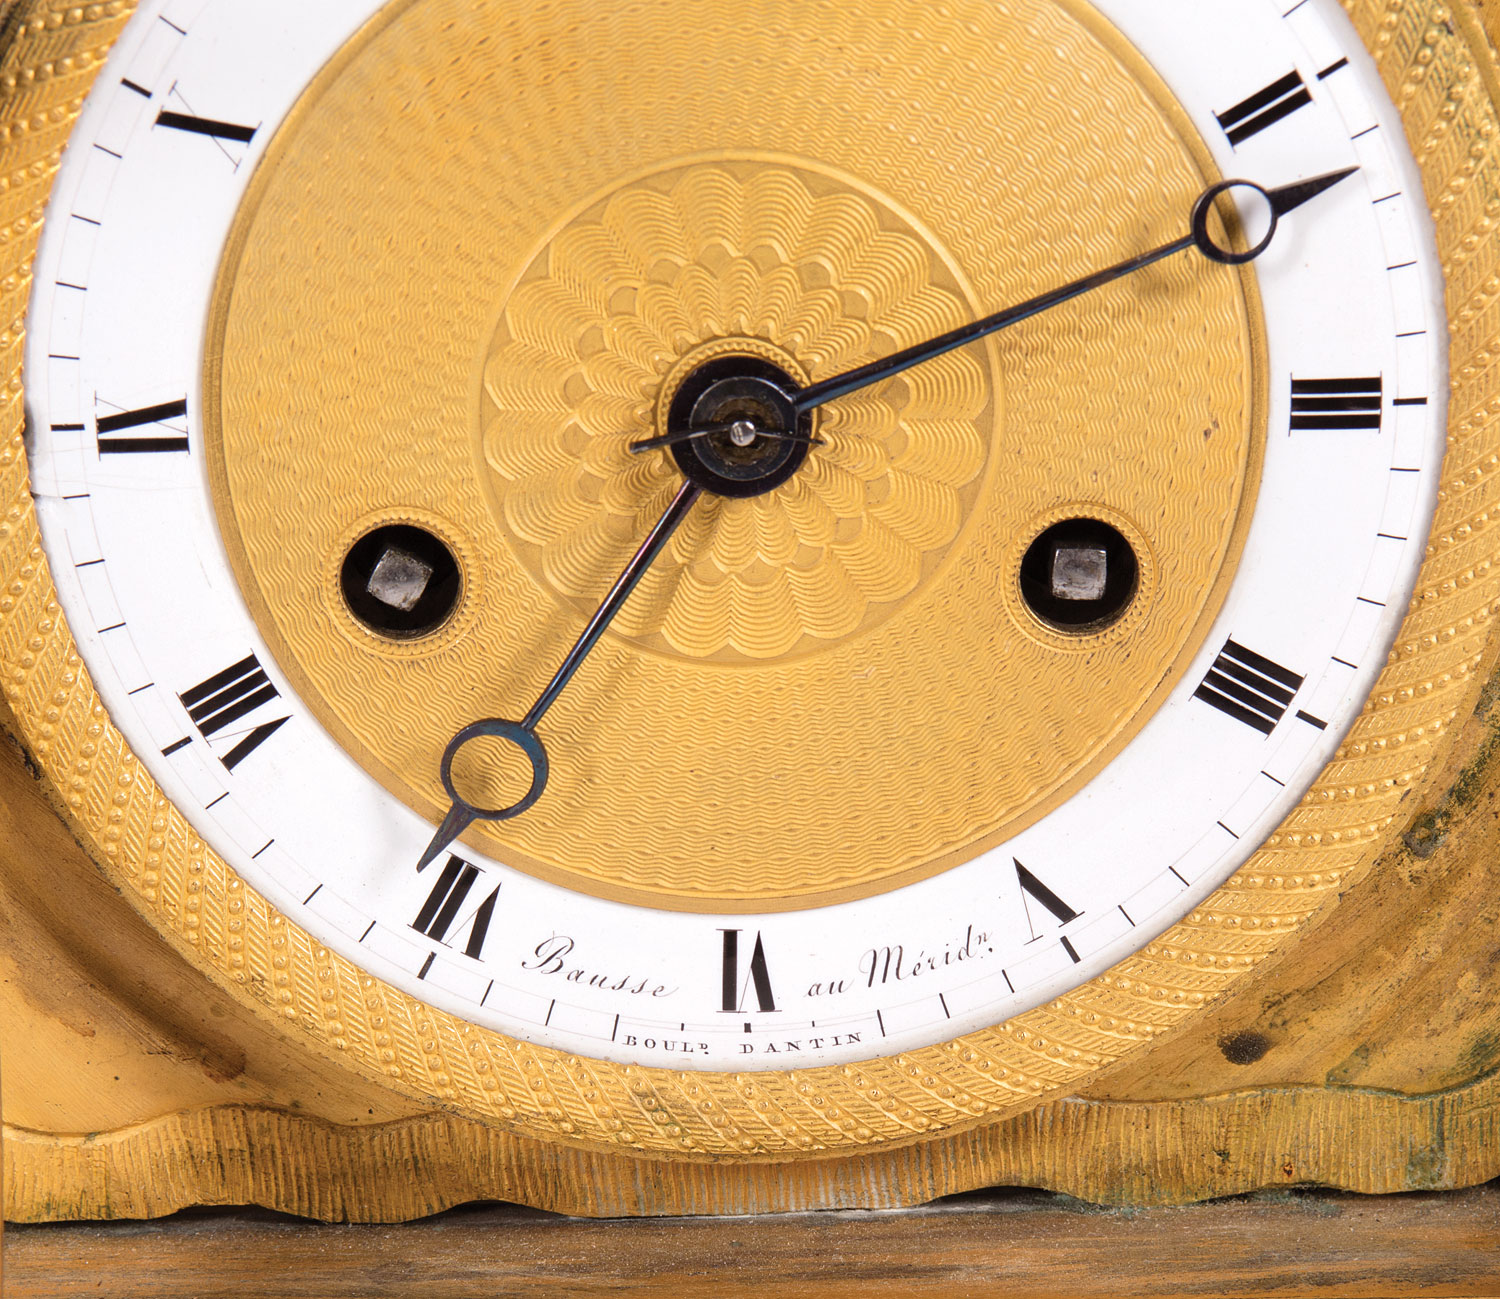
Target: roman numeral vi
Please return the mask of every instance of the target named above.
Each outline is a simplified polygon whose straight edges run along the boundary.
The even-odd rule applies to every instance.
[[[743,1013],[745,993],[753,983],[759,1010],[765,1012],[776,1010],[761,934],[757,931],[749,963],[747,977],[741,981],[739,955],[739,937],[742,931],[735,929],[721,930],[723,937],[722,970],[722,1012],[727,1013]]]

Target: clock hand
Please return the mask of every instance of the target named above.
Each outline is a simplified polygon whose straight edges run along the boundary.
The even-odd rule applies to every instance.
[[[1195,246],[1208,260],[1236,266],[1253,260],[1268,248],[1281,218],[1359,169],[1351,167],[1269,190],[1250,180],[1226,180],[1210,186],[1194,201],[1190,218],[1190,233],[1161,246],[886,357],[807,386],[795,395],[795,410],[801,414],[1001,330]],[[1208,227],[1214,201],[1225,193],[1241,187],[1253,190],[1266,200],[1270,211],[1270,226],[1255,247],[1239,252],[1215,244]]]
[[[420,872],[476,820],[506,820],[531,808],[544,791],[550,773],[546,750],[535,729],[619,611],[680,524],[687,517],[704,489],[689,480],[683,485],[610,590],[556,673],[520,722],[496,718],[481,719],[460,729],[445,748],[440,767],[440,778],[452,804],[416,867]],[[503,809],[480,808],[459,796],[452,780],[452,764],[460,748],[480,737],[502,738],[516,745],[532,764],[533,780],[523,799]]]
[[[654,437],[631,442],[628,447],[632,453],[638,454],[653,449],[671,446],[700,437],[715,435],[728,436],[737,447],[749,446],[758,435],[788,442],[804,442],[810,445],[824,445],[823,439],[809,436],[794,430],[779,430],[762,428],[752,421],[747,419],[728,423],[674,431]]]

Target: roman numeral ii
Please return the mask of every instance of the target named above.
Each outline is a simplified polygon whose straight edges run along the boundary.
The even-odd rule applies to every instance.
[[[179,400],[98,417],[96,421],[97,443],[99,455],[116,454],[185,452],[189,449],[189,439],[186,431],[180,431],[167,422],[185,417],[188,409],[187,400]],[[131,433],[127,437],[121,434],[143,429],[152,429],[150,433]]]
[[[1215,115],[1232,146],[1237,147],[1243,142],[1312,101],[1310,93],[1298,73],[1293,71],[1255,94],[1248,97],[1224,112]]]

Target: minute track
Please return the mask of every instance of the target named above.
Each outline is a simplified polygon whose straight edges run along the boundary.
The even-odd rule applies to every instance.
[[[346,850],[338,843],[330,845],[332,851],[311,851],[305,844],[304,828],[294,815],[292,798],[281,804],[269,802],[260,786],[270,776],[273,765],[295,758],[294,749],[310,738],[302,734],[317,729],[314,726],[289,727],[233,775],[235,798],[219,803],[209,817],[228,816],[236,802],[254,808],[254,815],[266,822],[266,833],[253,837],[247,832],[235,840],[210,826],[207,829],[218,836],[213,842],[241,843],[245,851],[238,855],[257,863],[250,878],[271,881],[266,887],[275,889],[277,879],[291,876],[287,863],[290,858],[318,874],[316,880],[298,881],[295,894],[288,894],[289,902],[278,897],[277,904],[296,917],[299,907],[306,909],[309,925],[318,930],[319,941],[340,942],[347,933],[351,943],[377,918],[380,924],[374,933],[400,931],[408,939],[420,937],[411,922],[418,915],[437,878],[445,857],[420,877],[414,877],[409,867],[423,844],[416,836],[418,830],[423,838],[431,834],[432,824],[421,824],[421,818],[391,800],[389,811],[367,809],[364,803],[350,803],[350,821],[368,821],[371,825],[380,825],[382,832],[377,842],[367,843],[363,825],[353,825],[349,839],[358,840],[360,848]],[[489,928],[484,957],[489,975],[507,967],[517,955],[523,955],[550,931],[561,932],[569,926],[575,929],[583,958],[591,964],[596,960],[595,948],[617,938],[621,950],[648,950],[663,953],[675,951],[693,952],[691,959],[684,961],[684,987],[692,988],[691,977],[699,983],[708,983],[708,972],[714,969],[721,928],[743,924],[740,956],[741,973],[752,950],[755,935],[764,935],[777,1004],[788,1015],[796,1015],[796,1004],[783,1006],[784,999],[799,1000],[814,979],[804,977],[807,974],[822,976],[823,971],[804,969],[808,951],[827,951],[827,941],[786,935],[801,933],[794,913],[773,915],[769,920],[757,915],[743,920],[715,915],[711,921],[700,917],[692,946],[685,942],[669,921],[646,913],[629,913],[628,920],[619,918],[625,911],[613,911],[601,920],[606,906],[597,897],[572,901],[566,911],[543,912],[534,881],[527,878],[524,868],[507,864],[513,843],[526,845],[533,822],[518,823],[506,833],[473,837],[475,853],[463,853],[481,866],[487,878],[504,879],[503,905]],[[531,1041],[573,1043],[571,1035],[579,1022],[577,1012],[588,1008],[586,996],[573,996],[576,1005],[570,1010],[570,996],[546,997],[533,1017],[524,1000],[524,988],[506,985],[511,982],[507,975],[491,988],[484,980],[474,985],[472,995],[467,991],[468,985],[449,967],[464,965],[467,927],[455,926],[450,932],[448,948],[439,945],[429,965],[427,952],[410,959],[403,957],[400,968],[406,972],[408,985],[416,977],[411,973],[425,967],[427,973],[414,990],[422,998],[452,1009],[455,1003],[459,1009],[486,1024],[520,1024]],[[1158,931],[1160,907],[1153,895],[1140,904],[1123,896],[1123,907],[1117,907],[1122,898],[1100,892],[1092,883],[1083,884],[1077,875],[1086,873],[1087,865],[1047,849],[1021,846],[1017,849],[1021,861],[1030,864],[1056,895],[1072,906],[1087,905],[1088,915],[1079,915],[1065,932],[1075,952],[1083,959],[1076,975],[1072,973],[1074,962],[1056,939],[1034,949],[1040,952],[1043,947],[1060,964],[1069,967],[1069,977],[1084,977],[1109,946],[1098,938],[1084,939],[1073,932],[1099,918],[1099,913],[1108,909],[1123,928],[1138,922],[1141,925],[1141,933]],[[1347,348],[1322,355],[1309,347],[1294,347],[1285,343],[1286,333],[1273,331],[1273,342],[1281,350],[1277,353],[1285,361],[1269,379],[1271,419],[1279,425],[1278,432],[1285,436],[1286,424],[1280,421],[1286,409],[1291,378],[1295,374],[1299,379],[1319,376],[1350,376],[1357,386],[1365,378],[1374,374],[1384,375],[1385,420],[1393,423],[1392,394],[1398,392],[1438,392],[1440,389],[1426,386],[1426,378],[1419,369],[1400,372],[1386,353],[1371,349],[1368,352]],[[118,530],[108,526],[108,510],[110,509],[114,491],[109,474],[113,474],[120,483],[138,483],[150,491],[170,485],[166,475],[175,468],[180,473],[190,467],[186,458],[106,456],[108,474],[97,475],[98,483],[91,478],[86,485],[99,487],[101,527],[110,577],[119,572],[123,597],[130,597],[134,588],[130,576],[132,561],[128,548],[121,550]],[[222,646],[192,668],[173,671],[149,637],[142,658],[154,679],[167,683],[162,694],[175,711],[173,692],[208,675],[210,668],[219,668],[242,657],[250,643],[289,696],[291,691],[303,689],[297,679],[271,670],[271,660],[258,641],[247,642],[242,635],[233,640],[226,632],[215,643]],[[96,383],[97,357],[100,355],[97,346],[78,346],[71,339],[60,342],[54,350],[60,353],[81,354],[92,368],[83,375],[85,397],[96,388],[120,402],[144,410],[148,403],[164,401],[179,390],[183,375],[191,371],[191,360],[173,370],[142,370],[133,380],[138,379],[138,386]],[[859,933],[860,941],[869,943],[904,942],[909,951],[924,945],[931,949],[943,937],[926,932],[922,909],[910,908],[904,916],[898,909],[879,906],[879,899],[867,899],[869,905],[859,913],[853,929]],[[1270,765],[1271,769],[1287,776],[1295,786],[1300,776],[1292,776],[1299,759],[1297,754],[1280,759],[1282,741],[1290,737],[1300,744],[1304,732],[1311,732],[1313,728],[1293,725],[1290,713],[1276,738],[1277,752],[1259,748],[1260,737],[1244,727],[1232,728],[1203,708],[1201,728],[1242,732],[1245,749],[1255,748],[1255,762]],[[1188,258],[1161,275],[1145,275],[1138,280],[1142,290],[1111,297],[1109,310],[1097,312],[1092,305],[1077,314],[1079,322],[1107,319],[1114,328],[1120,318],[1117,308],[1129,305],[1131,310],[1146,309],[1158,284],[1177,290],[1186,281],[1185,266]],[[1318,656],[1314,657],[1312,650],[1289,650],[1264,629],[1259,621],[1246,621],[1247,642],[1270,650],[1275,658],[1299,667],[1319,661],[1332,647],[1344,652],[1340,646],[1318,644]],[[611,649],[585,671],[591,690],[595,681],[602,684],[611,678],[606,674],[617,670],[611,660],[623,655],[628,665],[635,662],[631,645],[632,632],[628,618],[603,643]],[[962,1031],[976,1020],[975,999],[947,995],[946,1012],[935,994],[931,999],[932,1023],[949,1024],[948,1014],[953,1016],[951,1032]],[[1345,155],[1319,145],[1320,154],[1311,149],[1289,162],[1283,171],[1264,151],[1256,154],[1257,166],[1272,174],[1295,175],[1316,170],[1321,158],[1342,159]],[[889,999],[883,999],[876,1008],[882,1010],[885,1025],[893,1034],[886,1044],[915,1041],[910,1035],[920,1030],[910,1027],[918,1022],[917,1012],[903,1012],[900,1006],[893,1008]],[[226,109],[226,115],[241,121],[266,120],[266,143],[269,143],[277,120],[276,110],[255,102],[233,98],[221,102]],[[1018,972],[1025,959],[1011,960],[1007,953],[1004,978],[999,980],[999,998],[1005,1001],[1008,979],[1023,991],[1018,996],[1025,999],[1043,995],[1038,977],[1034,972]],[[1315,110],[1304,107],[1296,115],[1297,130],[1264,131],[1256,137],[1255,148],[1261,152],[1283,137],[1306,134],[1302,129],[1315,122]],[[1258,268],[1268,299],[1276,311],[1276,300],[1293,277],[1279,263],[1271,273]],[[391,879],[401,878],[411,887],[391,902],[387,894],[378,892],[379,885],[355,881],[355,872],[363,872],[359,879],[373,878],[383,871]],[[1323,222],[1316,219],[1297,222],[1279,237],[1276,247],[1282,249],[1301,243],[1304,231],[1315,232]],[[1372,442],[1389,430],[1364,430],[1372,436],[1365,438],[1344,438],[1340,430],[1328,430],[1303,441],[1327,445],[1335,441]],[[847,430],[837,428],[829,417],[820,428],[830,449],[811,458],[814,465],[839,448],[839,438],[847,437]],[[1213,804],[1214,816],[1222,816],[1224,824],[1241,831],[1252,819],[1230,810],[1232,799]],[[161,131],[160,151],[189,158],[204,156],[201,149],[181,140],[168,140]],[[201,743],[195,743],[197,753],[174,755],[178,766],[185,769],[196,759],[206,759],[220,778],[224,775],[219,763]],[[682,1021],[693,1022],[695,1013],[691,1007],[672,1006],[670,1016],[662,1014],[661,1032]],[[1010,357],[1024,355],[1031,340],[1023,338],[1014,349],[1008,342],[999,350],[1000,365],[996,366],[997,374],[1004,379],[1002,368]],[[1313,82],[1311,68],[1331,66],[1332,57],[1298,62],[1319,101],[1319,112],[1324,97]],[[1072,326],[1051,322],[1071,322],[1072,314],[1064,311],[1053,315],[1046,328],[1050,331],[1055,328],[1069,348],[1074,341],[1065,331]],[[1031,906],[1041,932],[1044,922],[1055,934],[1054,919],[1030,894],[1024,895]],[[1346,711],[1334,714],[1320,703],[1309,703],[1310,714],[1330,718],[1330,729],[1343,725]],[[75,440],[93,462],[92,424],[87,422],[90,412],[86,408],[81,438]],[[144,628],[149,621],[148,613],[134,604],[122,611],[130,615],[130,629]],[[1390,255],[1368,260],[1383,267],[1411,259],[1408,251],[1392,248]],[[572,735],[577,734],[578,714],[559,711],[555,724]],[[617,445],[625,441],[620,431],[632,427],[628,419],[610,419],[607,430]],[[1000,408],[1015,411],[1017,394],[1024,395],[1022,383],[997,394],[1005,399]],[[1345,193],[1334,199],[1333,206],[1341,221],[1350,208],[1364,209],[1364,203],[1347,202]],[[346,920],[331,900],[341,898],[352,910],[365,909],[358,921]],[[1420,524],[1384,527],[1391,536],[1415,536],[1420,534]],[[1183,875],[1196,883],[1203,878],[1204,867],[1202,863],[1182,864]],[[199,433],[198,389],[190,388],[188,396],[194,403],[193,421],[189,427],[196,440]],[[181,598],[190,608],[202,604],[207,612],[209,602],[200,600],[195,589],[183,588]],[[1372,654],[1361,647],[1350,652],[1352,662],[1374,662],[1380,655],[1378,650]],[[716,1045],[711,1057],[734,1066],[733,1050]],[[1253,86],[1268,81],[1270,75],[1224,81],[1224,84]],[[1025,292],[1029,283],[1046,284],[1052,277],[1048,273],[1015,281]],[[647,1060],[646,1047],[621,1048],[621,1055]],[[717,1009],[717,998],[704,994],[709,1005],[700,1009],[695,1018],[703,1019],[707,1014]],[[1340,415],[1346,408],[1341,406],[1338,410],[1312,410],[1309,407],[1298,411],[1307,415]],[[1364,594],[1385,601],[1390,594],[1381,586],[1372,586]],[[58,276],[72,282],[89,283],[91,299],[94,296],[94,281],[71,274]],[[384,958],[377,954],[368,960],[372,974],[380,975]],[[1106,248],[1104,256],[1087,264],[1099,264],[1117,255],[1118,242]],[[108,266],[99,264],[102,292],[109,293]],[[72,411],[58,412],[58,425],[77,424]],[[475,585],[474,592],[483,599],[491,599],[496,588]],[[611,1021],[604,1022],[597,1039],[607,1043],[611,1036]],[[483,890],[475,884],[467,905],[471,907],[493,884]],[[114,625],[114,617],[91,618],[86,626]],[[1211,816],[1204,821],[1218,839],[1227,839],[1225,831],[1217,829]],[[1229,283],[1234,278],[1205,269],[1203,276]],[[1326,242],[1309,234],[1308,245],[1315,254]],[[125,102],[144,103],[142,97],[127,90],[120,97]],[[1414,456],[1395,461],[1401,468],[1423,463]],[[106,638],[110,648],[124,639],[125,633],[119,631]],[[622,1039],[632,1031],[628,1012],[619,1031]],[[112,239],[121,228],[110,215],[106,222]],[[1341,71],[1335,80],[1341,85],[1353,82],[1353,75]],[[160,737],[158,748],[185,732],[181,730]],[[1419,408],[1401,407],[1410,419],[1422,418]],[[1180,192],[1189,195],[1202,181],[1196,180],[1183,185]],[[136,157],[131,148],[122,149],[127,169]],[[989,302],[1011,300],[1007,292],[988,295]],[[589,700],[588,692],[581,690],[569,698],[579,703]],[[1029,362],[1051,363],[1052,355],[1027,357]],[[870,677],[857,679],[878,684],[879,664],[871,665],[876,669]],[[148,679],[145,675],[127,675],[130,686]],[[1162,387],[1161,401],[1171,403],[1170,385]],[[1326,394],[1330,398],[1362,395],[1362,391]],[[584,1045],[593,1041],[581,1028],[577,1042]],[[1405,321],[1390,333],[1407,332],[1413,325]],[[275,848],[266,849],[269,832],[276,831]],[[1154,864],[1161,874],[1167,874],[1168,868],[1160,858]],[[78,559],[93,558],[95,552],[78,550]],[[849,363],[874,353],[853,353],[848,358]],[[747,1010],[757,1005],[751,984]],[[503,684],[508,667],[497,668],[497,676]],[[164,87],[164,78],[139,83]],[[1184,684],[1190,689],[1196,683],[1185,676],[1191,669],[1184,669]],[[720,1031],[739,1028],[738,1023],[720,1025]],[[963,314],[941,316],[939,320],[963,319]],[[1214,637],[1214,649],[1222,644],[1222,631]],[[701,1057],[689,1061],[691,1067],[703,1067]],[[76,493],[77,509],[82,512],[84,498]],[[1206,661],[1192,675],[1200,677],[1207,667]],[[1141,881],[1131,873],[1131,888],[1137,888]],[[649,461],[633,460],[638,469],[647,467]],[[279,649],[273,646],[269,652],[280,662]],[[267,705],[269,717],[279,717],[284,709],[269,713],[271,705]],[[608,569],[599,570],[604,576],[599,588],[608,580]],[[764,1065],[760,1057],[753,1057],[751,1066]],[[1259,781],[1269,791],[1273,787],[1269,779]],[[1221,107],[1232,95],[1217,100],[1215,107]],[[736,845],[720,846],[720,852],[732,851]],[[824,366],[825,371],[838,370],[837,363]],[[1210,119],[1205,123],[1211,135],[1215,124]],[[1222,141],[1213,136],[1214,148],[1222,148]],[[1112,372],[1101,376],[1101,389],[1105,378],[1113,381]],[[530,947],[520,946],[523,937],[531,939]],[[1006,575],[997,571],[996,588]],[[229,589],[230,579],[219,579],[225,589]],[[221,739],[219,747],[228,750],[229,742]],[[1344,189],[1351,190],[1360,182],[1351,181]],[[1271,598],[1275,602],[1283,598],[1279,590]],[[549,616],[555,619],[555,609],[548,604]],[[195,441],[194,451],[208,443]],[[92,216],[96,210],[90,207],[81,208]],[[1385,186],[1372,191],[1373,195],[1385,192]],[[1213,174],[1210,167],[1195,174]],[[840,954],[840,960],[848,965],[847,954]],[[1390,212],[1391,204],[1375,210]],[[752,672],[739,673],[742,678],[751,678]],[[190,806],[201,806],[207,795]],[[483,1014],[473,1009],[483,1002]],[[1186,884],[1177,886],[1179,893],[1188,888]],[[1311,695],[1314,683],[1310,680],[1307,689]],[[156,429],[143,430],[147,435],[158,432]],[[157,104],[149,104],[149,111],[154,113]],[[482,710],[487,711],[494,705],[485,703]],[[446,725],[455,725],[459,718],[453,718]],[[606,963],[613,964],[615,957],[609,956]],[[651,598],[643,591],[642,602]],[[1315,165],[1304,168],[1301,164],[1312,162]],[[1290,461],[1275,461],[1273,467]],[[179,718],[179,728],[188,725]],[[935,891],[938,881],[929,881]],[[555,1012],[547,1013],[555,1001]],[[1399,275],[1410,276],[1410,271],[1402,271]],[[99,310],[90,304],[91,314]],[[837,1014],[830,1014],[830,1020],[837,1020]],[[1420,343],[1418,337],[1406,341]],[[1285,236],[1294,232],[1296,239]],[[1356,294],[1351,300],[1362,301]],[[874,1037],[873,1025],[868,1036]],[[1410,477],[1415,475],[1395,475],[1395,477]]]

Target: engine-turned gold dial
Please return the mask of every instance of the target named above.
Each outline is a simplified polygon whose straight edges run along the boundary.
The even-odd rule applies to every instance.
[[[977,0],[933,15],[920,43],[892,16],[766,3],[686,28],[669,6],[588,11],[557,24],[533,6],[393,5],[315,81],[277,137],[244,202],[218,287],[205,418],[221,526],[258,621],[306,700],[348,750],[418,811],[441,804],[436,761],[454,730],[475,715],[518,716],[682,478],[669,455],[632,456],[629,440],[661,431],[680,383],[715,356],[757,355],[804,383],[882,356],[1046,287],[1061,266],[1101,267],[1173,236],[1215,168],[1194,127],[1143,58],[1085,6],[1038,0],[1007,8]],[[1251,512],[1264,434],[1264,343],[1251,272],[1206,276],[1182,259],[1102,290],[1064,320],[1041,319],[818,410],[819,449],[782,489],[747,500],[710,499],[685,522],[548,724],[557,741],[546,805],[474,838],[549,881],[668,908],[741,911],[802,907],[884,890],[973,856],[1053,808],[1121,747],[1175,682],[1218,609]],[[391,643],[348,615],[338,582],[343,555],[363,531],[416,521],[458,555],[465,592],[450,622],[423,639]],[[1133,542],[1139,586],[1127,615],[1099,634],[1057,633],[1020,599],[1020,562],[1037,535],[1067,517],[1102,518]],[[495,93],[491,59],[533,48],[539,23],[549,28],[547,74]],[[628,62],[602,78],[584,52],[621,39],[679,74],[647,78]],[[721,91],[774,64],[787,73],[754,107]],[[516,770],[495,762],[474,798],[503,805],[518,795]],[[891,85],[908,87],[900,115],[923,148],[891,150]],[[1010,124],[1004,133],[975,129],[963,106],[983,102]],[[997,87],[988,53],[1000,48],[1016,73]],[[734,851],[713,847],[713,825],[734,825]],[[958,770],[963,796],[938,797]]]

